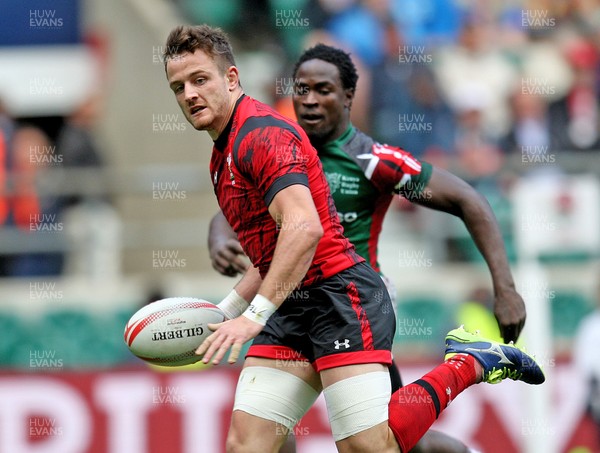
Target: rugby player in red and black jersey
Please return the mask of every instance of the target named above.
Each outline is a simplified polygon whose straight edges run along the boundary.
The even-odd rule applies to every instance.
[[[486,201],[470,186],[456,177],[425,162],[420,162],[404,149],[378,143],[370,137],[353,127],[350,121],[350,109],[358,77],[355,67],[348,53],[333,47],[320,44],[303,52],[296,64],[293,77],[297,85],[292,100],[298,121],[317,150],[324,169],[345,235],[375,270],[380,271],[378,259],[378,242],[384,217],[395,194],[399,194],[416,203],[454,214],[463,219],[489,265],[496,294],[496,310],[498,321],[507,342],[518,338],[525,320],[525,308],[522,298],[516,293],[501,238],[500,230]],[[238,260],[242,250],[226,220],[220,213],[211,222],[209,245],[214,268],[225,275],[245,270],[245,262]],[[465,445],[440,433],[429,431],[412,451],[439,453],[458,453],[468,451]],[[392,366],[392,390],[399,380]]]
[[[450,401],[467,387],[481,381],[494,382],[507,378],[538,384],[544,381],[543,373],[534,360],[515,347],[492,342],[457,329],[447,336],[446,361],[416,382],[392,394],[388,372],[395,321],[389,314],[391,302],[380,276],[366,264],[343,235],[319,159],[303,130],[265,105],[244,95],[230,45],[222,31],[204,25],[174,29],[166,42],[165,67],[169,84],[186,118],[197,130],[206,130],[215,142],[211,162],[211,175],[219,205],[253,265],[221,306],[231,320],[214,326],[215,332],[197,348],[205,363],[219,363],[230,347],[229,363],[235,362],[244,343],[254,338],[238,382],[227,448],[231,452],[277,452],[286,436],[313,403],[321,389],[325,394],[333,437],[340,452],[408,452]]]

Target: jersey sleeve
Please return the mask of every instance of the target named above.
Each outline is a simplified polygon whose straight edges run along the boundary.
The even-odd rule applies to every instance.
[[[375,143],[372,147],[369,163],[365,170],[365,175],[373,184],[378,190],[384,193],[393,193],[412,197],[421,193],[427,185],[431,176],[432,170],[432,166],[425,162],[421,162],[408,152],[398,147]]]
[[[239,147],[235,148],[233,152],[236,165],[242,174],[252,181],[262,195],[267,207],[279,191],[291,185],[300,184],[308,187],[307,162],[309,157],[307,147],[298,131],[285,122],[274,118],[266,119],[259,118],[256,122],[258,126],[247,132],[239,143]]]

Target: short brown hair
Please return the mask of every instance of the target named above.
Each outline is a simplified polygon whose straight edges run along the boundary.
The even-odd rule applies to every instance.
[[[219,69],[224,73],[231,66],[235,66],[235,62],[231,45],[227,36],[220,28],[208,26],[204,24],[193,26],[179,26],[172,30],[168,36],[163,54],[163,60],[166,68],[168,60],[184,53],[193,53],[197,50],[201,50],[211,57],[216,63]]]

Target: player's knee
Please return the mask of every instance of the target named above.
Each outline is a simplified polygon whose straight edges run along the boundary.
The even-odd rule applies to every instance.
[[[245,433],[242,424],[237,424],[233,422],[228,433],[226,441],[226,453],[254,453],[257,446],[253,446],[251,443],[252,441],[252,437],[247,435],[249,433]]]
[[[270,450],[265,450],[263,445],[256,445],[240,438],[236,438],[228,437],[226,444],[226,453],[264,453],[267,451],[278,451],[275,447]]]
[[[337,442],[336,444],[339,452],[344,453],[354,453],[358,452],[365,453],[401,453],[399,447],[386,423],[381,424]]]
[[[244,437],[240,436],[233,428],[229,430],[226,441],[226,453],[241,453],[246,450],[244,450],[243,438]]]
[[[294,436],[292,432],[286,439],[282,447],[280,448],[279,453],[296,453],[296,444]]]
[[[248,451],[249,446],[247,445],[250,439],[249,433],[245,429],[247,425],[246,420],[247,414],[240,412],[233,412],[231,423],[226,440],[226,453],[240,453]]]
[[[248,414],[245,414],[238,411],[234,413],[226,441],[226,453],[261,453],[278,451],[278,447],[282,442],[282,440],[272,436],[255,434],[261,429],[261,423],[256,424],[248,418]]]
[[[410,451],[409,453],[470,453],[471,451],[468,447],[464,446],[456,445],[438,445],[440,444],[433,445],[426,441],[419,441]]]

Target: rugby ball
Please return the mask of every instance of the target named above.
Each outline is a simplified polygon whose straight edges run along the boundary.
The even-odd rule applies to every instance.
[[[195,354],[195,349],[213,332],[206,326],[210,323],[219,323],[225,320],[225,316],[217,306],[207,301],[201,299],[184,297],[172,297],[153,302],[143,307],[134,314],[125,326],[124,337],[125,342],[132,353],[138,357],[152,364],[164,366],[180,366],[195,363],[203,358]]]

